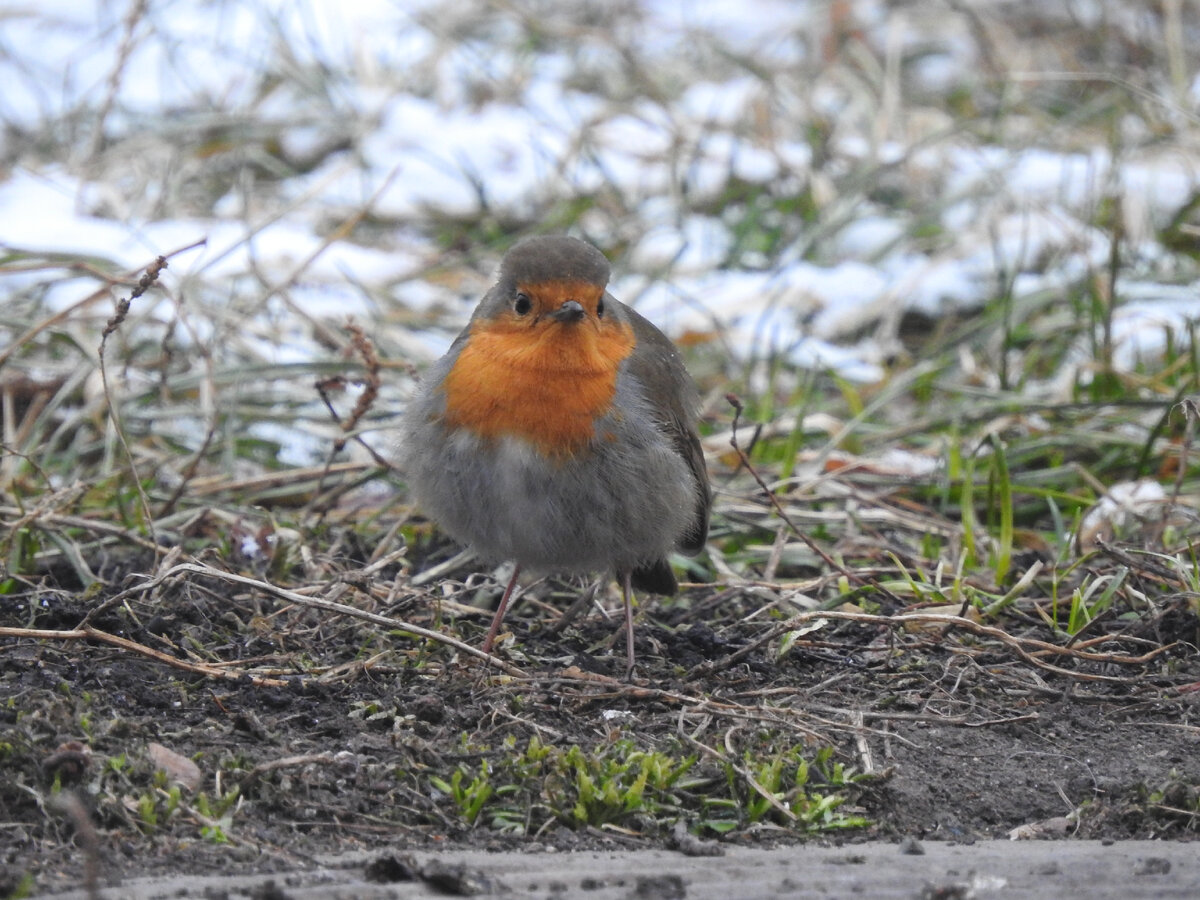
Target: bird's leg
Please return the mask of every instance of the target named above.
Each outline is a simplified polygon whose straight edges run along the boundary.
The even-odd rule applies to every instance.
[[[493,619],[488,633],[481,648],[486,653],[490,653],[494,642],[515,589],[521,569],[520,564],[515,564],[513,573],[507,585]]]
[[[626,571],[622,577],[622,584],[624,600],[627,659],[626,680],[631,681],[633,677],[635,665],[635,656],[633,624],[631,571]]]

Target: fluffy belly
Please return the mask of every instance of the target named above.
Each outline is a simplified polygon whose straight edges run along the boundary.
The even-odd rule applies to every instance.
[[[514,437],[485,440],[462,429],[450,434],[440,429],[439,452],[421,453],[425,464],[410,465],[410,479],[422,509],[450,534],[491,560],[515,560],[528,568],[546,571],[581,572],[611,569],[622,571],[667,555],[689,525],[695,493],[686,464],[656,430],[625,431],[614,441],[596,441],[568,459],[548,459],[530,443]]]

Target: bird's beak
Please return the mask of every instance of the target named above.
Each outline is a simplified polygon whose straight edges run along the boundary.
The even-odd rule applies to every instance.
[[[563,303],[555,310],[547,314],[547,317],[562,323],[569,323],[581,321],[586,316],[586,312],[582,305],[576,300],[568,300]]]

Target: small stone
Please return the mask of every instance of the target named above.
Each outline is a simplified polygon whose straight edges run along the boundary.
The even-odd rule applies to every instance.
[[[686,889],[682,877],[675,874],[667,874],[655,876],[639,876],[632,896],[638,898],[645,898],[645,900],[683,900],[686,896]]]
[[[1134,866],[1133,871],[1134,875],[1140,876],[1151,875],[1164,875],[1169,873],[1172,865],[1168,859],[1159,857],[1148,857],[1138,861]]]

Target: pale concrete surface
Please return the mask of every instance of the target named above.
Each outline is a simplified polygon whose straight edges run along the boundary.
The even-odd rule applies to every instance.
[[[399,900],[448,896],[426,879],[383,884],[366,881],[366,865],[381,856],[405,857],[428,874],[430,866],[466,872],[456,883],[462,890],[479,890],[477,895],[546,900],[577,897],[589,900],[740,900],[744,898],[787,898],[791,900],[843,898],[971,898],[1005,900],[1081,898],[1169,900],[1200,897],[1200,843],[1136,841],[1106,845],[1089,841],[983,841],[968,845],[926,842],[921,856],[905,853],[895,844],[850,845],[839,848],[807,846],[773,850],[728,847],[723,857],[689,857],[669,851],[494,853],[476,850],[461,851],[373,853],[318,860],[314,867],[281,874],[244,876],[218,875],[135,879],[101,888],[105,900],[166,900],[170,898],[197,898],[305,900]],[[39,895],[49,900],[88,900],[84,891]]]

